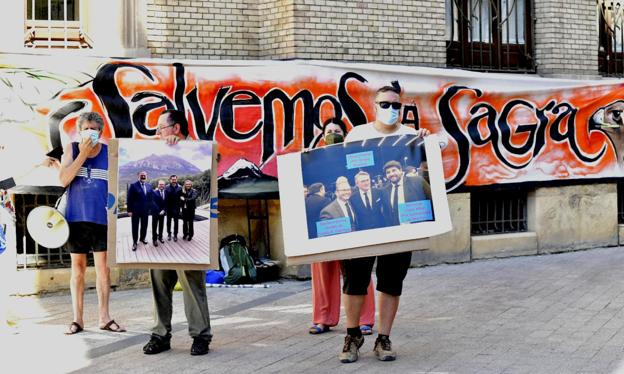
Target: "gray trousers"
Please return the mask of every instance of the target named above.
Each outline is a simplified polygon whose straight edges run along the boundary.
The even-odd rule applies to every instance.
[[[171,335],[172,303],[173,290],[178,280],[179,280],[183,290],[183,294],[184,306],[189,328],[189,333],[192,338],[201,337],[211,341],[212,336],[209,315],[205,282],[205,271],[201,270],[169,270],[151,269],[150,272],[154,301],[156,325],[152,329],[152,333],[168,339]]]

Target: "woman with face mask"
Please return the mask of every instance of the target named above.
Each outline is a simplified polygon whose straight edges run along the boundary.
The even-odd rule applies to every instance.
[[[340,317],[341,287],[341,261],[329,261],[311,264],[312,290],[313,324],[309,330],[309,334],[318,334],[326,332],[338,324]],[[370,335],[375,321],[375,308],[373,283],[371,279],[360,317],[360,329],[364,335]],[[338,118],[333,118],[323,122],[323,139],[326,145],[338,144],[343,142],[347,132],[347,128],[344,122]],[[325,201],[326,206],[332,201],[324,196],[324,187],[317,192],[310,194],[309,198]],[[324,206],[319,206],[318,211],[322,210]]]
[[[80,115],[78,120],[79,142],[68,143],[64,150],[60,172],[60,181],[62,186],[67,187],[67,204],[65,216],[70,226],[69,240],[66,245],[71,254],[71,277],[70,286],[73,309],[73,320],[65,333],[69,335],[81,332],[84,326],[83,314],[84,284],[88,253],[93,252],[96,271],[96,286],[98,299],[99,329],[115,332],[122,332],[126,330],[109,316],[110,272],[107,262],[107,208],[108,186],[108,155],[107,146],[99,142],[104,124],[100,115],[94,112],[88,112]]]

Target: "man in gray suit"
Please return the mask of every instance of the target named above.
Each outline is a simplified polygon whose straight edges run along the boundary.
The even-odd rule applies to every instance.
[[[336,183],[336,199],[320,211],[320,220],[325,220],[337,218],[348,217],[350,218],[351,227],[351,231],[355,231],[355,216],[352,208],[349,202],[349,200],[352,194],[352,190],[347,178],[343,176],[337,178]]]

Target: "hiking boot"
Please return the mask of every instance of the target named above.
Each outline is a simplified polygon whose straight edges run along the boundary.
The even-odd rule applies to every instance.
[[[362,336],[356,337],[349,335],[345,336],[344,345],[342,351],[339,355],[339,358],[342,363],[352,363],[357,361],[359,357],[359,348],[364,344],[364,339]]]
[[[190,354],[194,356],[197,355],[204,355],[208,353],[209,351],[209,345],[210,341],[204,338],[200,337],[196,337],[193,339],[193,343],[191,349]]]
[[[378,337],[375,342],[374,348],[374,352],[377,357],[379,361],[392,361],[396,359],[396,353],[392,349],[392,344],[388,336]]]
[[[148,355],[157,354],[170,349],[170,339],[168,338],[155,335],[151,335],[150,341],[143,347],[143,352]]]

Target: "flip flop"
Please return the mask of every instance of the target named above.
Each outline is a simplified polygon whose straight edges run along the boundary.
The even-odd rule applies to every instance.
[[[99,328],[102,330],[119,333],[122,332],[126,332],[126,330],[122,328],[122,327],[113,320],[111,320],[104,326]],[[113,329],[112,327],[114,325],[118,328]]]
[[[81,326],[76,322],[72,322],[69,326],[68,330],[63,334],[67,335],[71,335],[79,333],[83,331],[83,327]]]
[[[372,327],[368,325],[361,325],[360,328],[361,333],[362,331],[362,335],[372,335]]]
[[[320,324],[316,324],[312,326],[311,326],[309,330],[309,333],[312,334],[321,334],[330,331],[330,327],[324,324],[322,328]]]

